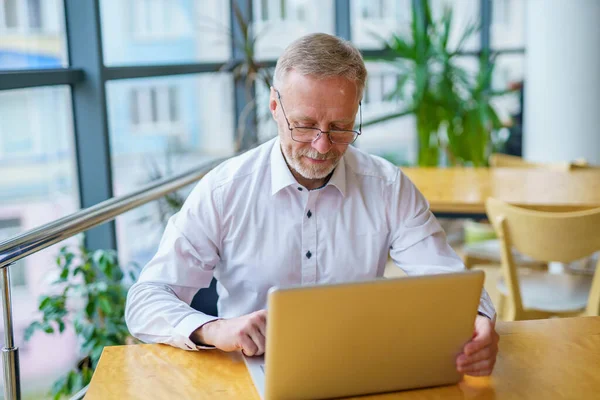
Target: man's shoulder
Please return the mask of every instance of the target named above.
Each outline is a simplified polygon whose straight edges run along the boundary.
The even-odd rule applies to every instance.
[[[207,174],[204,179],[211,189],[216,189],[236,181],[242,180],[260,172],[269,165],[271,151],[276,139],[272,139],[240,155],[231,158],[218,165]]]
[[[400,174],[400,170],[399,167],[381,157],[370,154],[353,146],[350,145],[344,157],[347,168],[354,174],[360,177],[379,179],[386,184],[391,184],[397,180]]]

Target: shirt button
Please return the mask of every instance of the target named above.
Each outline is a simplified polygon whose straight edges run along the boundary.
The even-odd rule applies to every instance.
[[[312,255],[310,251],[309,250],[306,254],[306,256],[309,260],[310,259]]]
[[[312,215],[311,211],[309,210],[307,214],[307,216],[309,219]]]
[[[303,188],[301,187],[296,188],[300,191],[303,191]]]

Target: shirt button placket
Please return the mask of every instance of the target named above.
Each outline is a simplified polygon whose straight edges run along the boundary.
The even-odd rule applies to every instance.
[[[312,284],[316,283],[317,267],[317,230],[315,205],[320,191],[310,191],[308,194],[308,199],[304,211],[302,227],[302,284]]]

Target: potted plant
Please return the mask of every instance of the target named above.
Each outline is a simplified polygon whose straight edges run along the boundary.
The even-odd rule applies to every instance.
[[[86,386],[90,381],[104,347],[114,345],[121,345],[135,342],[128,330],[124,318],[124,312],[128,286],[136,280],[139,269],[135,264],[123,269],[119,264],[116,252],[112,250],[101,250],[91,251],[80,245],[76,250],[66,246],[61,248],[56,259],[56,265],[59,271],[59,277],[51,285],[51,293],[40,297],[38,309],[41,313],[40,319],[33,321],[25,331],[25,339],[29,340],[36,331],[42,331],[48,334],[63,333],[67,325],[73,326],[79,343],[80,359],[77,366],[55,382],[51,390],[54,399],[58,399],[63,395],[71,395]]]
[[[389,39],[378,36],[384,45],[385,56],[365,57],[369,60],[388,63],[398,71],[399,77],[394,91],[388,94],[388,99],[409,102],[405,110],[367,121],[363,125],[370,125],[411,114],[415,114],[418,139],[418,166],[438,166],[442,150],[446,152],[448,164],[481,166],[486,164],[492,146],[491,133],[503,126],[491,102],[492,97],[507,93],[503,92],[496,93],[491,91],[491,80],[495,59],[486,53],[481,54],[478,73],[474,76],[456,62],[467,40],[480,29],[477,24],[470,24],[462,33],[456,47],[450,48],[449,41],[453,17],[452,8],[445,7],[440,20],[433,20],[429,0],[419,0],[419,7],[413,7],[410,34],[406,37],[394,33]]]

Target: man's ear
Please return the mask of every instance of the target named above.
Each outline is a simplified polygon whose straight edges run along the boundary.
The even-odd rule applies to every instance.
[[[278,105],[277,100],[277,94],[275,88],[271,86],[270,90],[270,94],[269,107],[272,115],[275,120],[277,115],[276,111]]]

